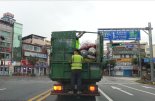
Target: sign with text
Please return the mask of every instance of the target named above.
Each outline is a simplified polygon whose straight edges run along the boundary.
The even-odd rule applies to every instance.
[[[150,59],[148,58],[144,58],[144,63],[146,63],[150,62]],[[155,62],[155,58],[153,58],[153,62]]]
[[[140,40],[140,31],[134,30],[130,31],[118,30],[113,30],[115,31],[111,30],[106,30],[108,31],[102,30],[98,30],[101,34],[102,32],[104,36],[104,40]]]

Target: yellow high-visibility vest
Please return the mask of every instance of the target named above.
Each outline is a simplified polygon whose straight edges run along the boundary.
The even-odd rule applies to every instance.
[[[80,46],[79,40],[80,39],[76,40],[76,49],[79,49],[79,44]]]
[[[77,69],[82,69],[82,65],[83,57],[80,55],[73,55],[72,57],[72,61],[71,68],[72,70]]]

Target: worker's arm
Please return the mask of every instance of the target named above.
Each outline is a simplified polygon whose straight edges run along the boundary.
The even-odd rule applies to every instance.
[[[82,37],[81,36],[86,32],[84,31],[82,31],[78,33],[77,37],[78,39]]]

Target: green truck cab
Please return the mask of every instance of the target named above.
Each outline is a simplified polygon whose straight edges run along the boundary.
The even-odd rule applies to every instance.
[[[71,78],[71,57],[76,46],[76,33],[79,31],[61,31],[57,32],[52,32],[51,37],[52,48],[51,48],[50,67],[50,74],[49,76],[52,81],[56,81],[57,83],[53,85],[53,89],[51,92],[52,95],[71,95],[67,93],[71,88],[70,80]],[[82,94],[80,95],[91,96],[96,96],[101,94],[98,91],[98,87],[96,84],[96,82],[100,81],[102,77],[102,71],[103,65],[102,67],[103,55],[103,36],[102,36],[99,34],[98,34],[96,46],[96,52],[97,56],[96,57],[96,61],[90,62],[83,62],[82,68]],[[76,90],[74,94],[75,96],[76,92]]]

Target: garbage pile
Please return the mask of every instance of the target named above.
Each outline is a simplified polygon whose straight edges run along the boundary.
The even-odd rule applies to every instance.
[[[96,45],[92,43],[90,43],[86,42],[88,43],[83,43],[80,48],[80,52],[84,59],[84,62],[95,62],[96,60]]]

